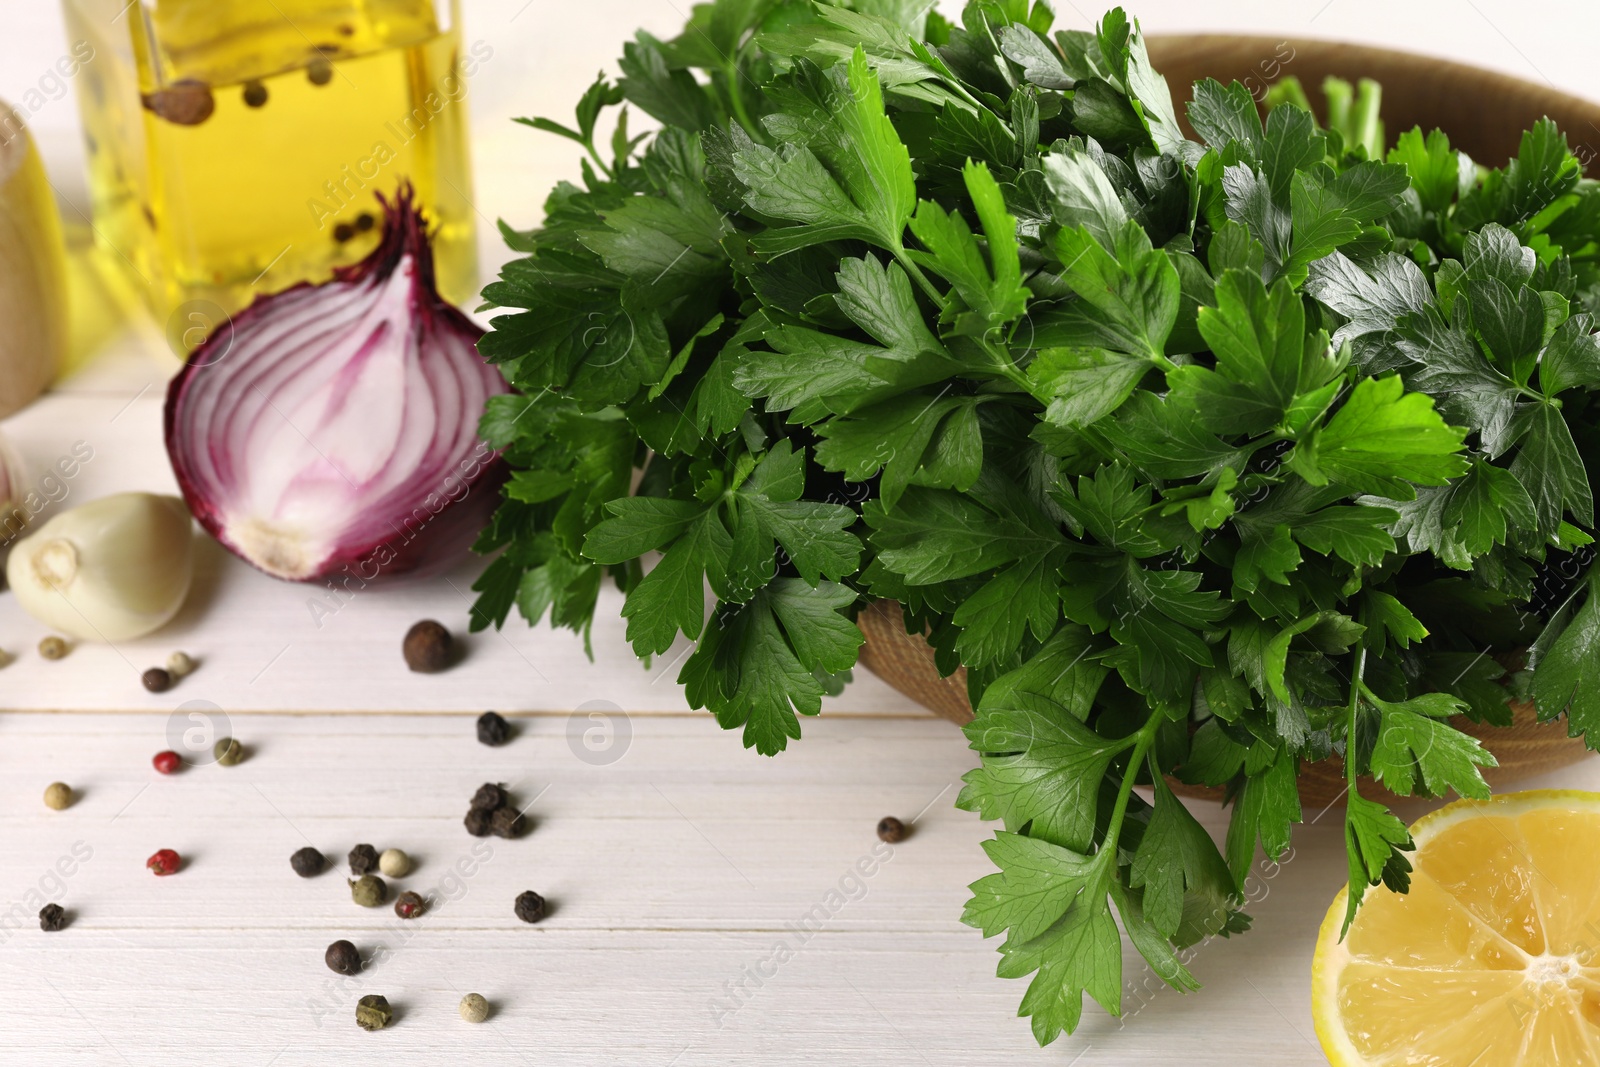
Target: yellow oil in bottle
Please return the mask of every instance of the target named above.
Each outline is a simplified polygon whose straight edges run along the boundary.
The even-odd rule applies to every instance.
[[[155,0],[64,0],[70,35],[92,43],[95,56],[84,65],[79,95],[87,140],[97,240],[138,277],[158,318],[185,306],[184,321],[205,322],[207,308],[230,314],[259,294],[329,277],[334,267],[356,262],[376,247],[382,215],[377,196],[391,197],[402,181],[411,181],[436,234],[435,255],[441,292],[457,304],[471,302],[477,287],[465,97],[471,77],[490,50],[463,51],[454,0]]]

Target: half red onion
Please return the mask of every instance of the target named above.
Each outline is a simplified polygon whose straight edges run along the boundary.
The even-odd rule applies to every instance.
[[[166,446],[184,498],[196,519],[229,550],[271,576],[310,582],[344,572],[366,582],[382,576],[435,571],[466,552],[497,504],[505,464],[475,433],[487,399],[510,390],[499,372],[478,355],[475,344],[484,332],[438,295],[425,223],[405,185],[392,204],[385,199],[383,241],[370,257],[320,285],[305,283],[263,298],[209,333],[170,385],[165,410]]]

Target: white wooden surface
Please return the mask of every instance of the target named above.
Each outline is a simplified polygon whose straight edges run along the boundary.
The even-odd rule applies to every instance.
[[[161,635],[113,648],[82,647],[55,665],[26,654],[1,675],[0,780],[0,1065],[436,1063],[533,1064],[1064,1064],[1318,1065],[1308,1006],[1309,962],[1317,922],[1344,875],[1336,814],[1299,830],[1292,859],[1256,879],[1253,933],[1202,947],[1191,966],[1207,988],[1187,998],[1155,986],[1135,956],[1127,964],[1128,1018],[1119,1023],[1091,1007],[1081,1032],[1040,1053],[1014,1010],[1024,985],[994,978],[994,949],[957,921],[968,883],[988,870],[978,844],[991,829],[950,804],[971,759],[962,737],[864,674],[781,759],[762,760],[682,703],[668,654],[647,673],[627,654],[612,599],[603,602],[592,664],[569,636],[520,627],[472,638],[465,664],[433,679],[409,675],[398,662],[398,634],[424,614],[461,628],[474,567],[425,586],[364,594],[318,628],[299,588],[273,582],[211,550],[191,607]],[[506,122],[515,114],[562,115],[636,25],[669,34],[682,20],[688,0],[466,0],[466,36],[496,49],[471,86],[485,276],[503,259],[487,220],[534,223],[544,190],[576,166],[567,146]],[[1197,28],[1357,38],[1455,56],[1600,97],[1590,52],[1596,18],[1566,3],[1474,0],[1152,3],[1134,5],[1148,30]],[[2,425],[36,476],[80,439],[95,449],[63,504],[125,488],[171,489],[158,435],[161,388],[175,366],[153,325],[133,319],[97,340],[97,357],[51,396]],[[357,840],[404,848],[421,862],[403,886],[436,894],[440,905],[413,924],[351,905],[338,869],[304,882],[288,871],[287,854],[309,841],[337,859]],[[55,4],[9,2],[0,20],[0,98],[20,99],[66,48]],[[246,763],[158,777],[147,761],[189,722],[173,709],[195,699],[215,704],[253,751]],[[450,872],[479,845],[459,825],[468,795],[484,779],[512,783],[537,825],[522,841],[488,840],[494,853],[467,878]],[[70,87],[31,118],[71,229],[82,235],[82,155]],[[178,646],[202,659],[201,670],[167,695],[145,695],[135,676]],[[857,883],[847,877],[874,850],[877,817],[922,812],[912,835]],[[593,723],[575,710],[596,700],[620,707],[608,763],[568,739]],[[489,706],[518,714],[522,734],[498,751],[475,743],[470,714]],[[341,936],[383,958],[345,984],[320,962],[324,945]],[[399,1012],[391,1031],[367,1035],[353,1026],[353,1002],[368,991],[386,994]],[[0,596],[0,647],[21,651],[41,632]],[[511,899],[525,887],[547,894],[554,908],[544,924],[528,928],[511,917]],[[496,1014],[476,1029],[455,1017],[455,1002],[469,989],[490,997]],[[46,898],[64,901],[74,917],[68,930],[44,936],[32,918]],[[84,795],[68,812],[47,812],[38,796],[51,779],[71,781]],[[178,848],[189,860],[178,876],[156,880],[142,864],[159,847]],[[1533,784],[1600,788],[1600,767],[1593,762]],[[795,954],[758,985],[748,975],[786,937]],[[802,947],[792,927],[820,905],[828,915]],[[1060,22],[1083,27],[1097,10],[1067,1]],[[1220,833],[1223,813],[1202,805],[1202,821]]]

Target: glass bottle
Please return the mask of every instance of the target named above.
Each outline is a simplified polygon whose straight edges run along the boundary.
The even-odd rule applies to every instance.
[[[89,42],[94,54],[83,66],[79,95],[88,152],[96,238],[139,280],[158,319],[203,322],[247,305],[254,295],[330,277],[334,267],[359,261],[376,246],[382,215],[377,199],[410,180],[435,231],[440,290],[453,302],[470,302],[478,289],[465,97],[469,80],[490,51],[481,44],[462,52],[458,0],[63,0],[71,40]]]

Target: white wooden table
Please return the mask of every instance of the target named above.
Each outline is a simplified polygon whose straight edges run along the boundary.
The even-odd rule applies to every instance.
[[[215,550],[203,554],[197,591],[177,623],[144,641],[79,648],[58,664],[25,654],[1,675],[0,790],[0,1065],[102,1064],[541,1064],[974,1064],[1321,1064],[1308,1010],[1310,952],[1324,907],[1344,878],[1338,814],[1299,829],[1292,859],[1258,878],[1253,933],[1204,947],[1191,966],[1206,988],[1190,997],[1159,989],[1130,952],[1123,1021],[1091,1008],[1079,1033],[1040,1053],[1014,1011],[1024,985],[994,978],[994,948],[958,922],[966,885],[989,869],[978,845],[991,829],[950,803],[972,758],[962,737],[865,674],[778,760],[759,758],[683,703],[670,654],[645,672],[623,645],[614,596],[602,602],[592,664],[571,636],[513,625],[469,640],[467,662],[443,676],[411,676],[397,654],[404,627],[427,615],[463,630],[474,566],[424,586],[363,594],[318,626],[302,588],[271,581]],[[505,120],[528,112],[560,117],[636,25],[667,35],[682,21],[686,0],[467,0],[465,35],[495,48],[472,85],[479,213],[534,223],[545,188],[575,169],[574,151]],[[1214,29],[1359,38],[1449,54],[1600,97],[1586,34],[1557,0],[1228,2],[1204,5],[1154,0],[1135,9],[1149,30]],[[69,484],[65,505],[124,489],[173,489],[158,435],[162,385],[176,367],[152,325],[135,319],[93,331],[95,356],[52,395],[1,425],[37,475],[81,439],[95,454]],[[435,911],[410,924],[350,904],[340,868],[308,881],[289,872],[287,855],[308,842],[337,860],[358,840],[407,849],[420,863],[402,885],[437,895]],[[19,100],[67,47],[55,6],[43,0],[0,16],[0,96]],[[148,763],[199,700],[252,750],[238,767],[198,766],[164,779]],[[71,89],[31,118],[74,237],[82,238],[82,153]],[[537,826],[525,839],[475,841],[460,826],[468,796],[484,780],[510,782]],[[182,646],[202,667],[168,694],[145,694],[136,675]],[[492,751],[475,742],[471,717],[490,706],[518,716],[518,739]],[[361,977],[341,980],[322,964],[323,948],[342,936],[378,958]],[[367,1035],[352,1024],[356,998],[382,992],[399,1014],[390,1031]],[[0,648],[30,647],[43,632],[0,595]],[[912,837],[875,860],[873,824],[885,813],[917,818]],[[598,755],[581,742],[591,701],[613,704],[611,747]],[[530,887],[551,899],[551,917],[532,928],[511,917],[514,895]],[[471,1028],[455,1016],[459,995],[475,989],[495,1004],[489,1024]],[[45,810],[39,793],[54,778],[74,783],[83,797],[65,813]],[[33,918],[45,900],[62,900],[73,916],[68,930],[44,936]],[[156,880],[142,868],[147,855],[165,846],[187,857],[178,876]],[[1600,764],[1590,763],[1533,784],[1600,788]],[[481,257],[488,277],[505,255],[486,226]],[[1092,9],[1066,1],[1061,22],[1082,27]],[[1220,833],[1224,814],[1202,805],[1201,820]],[[780,940],[794,953],[768,976]]]

